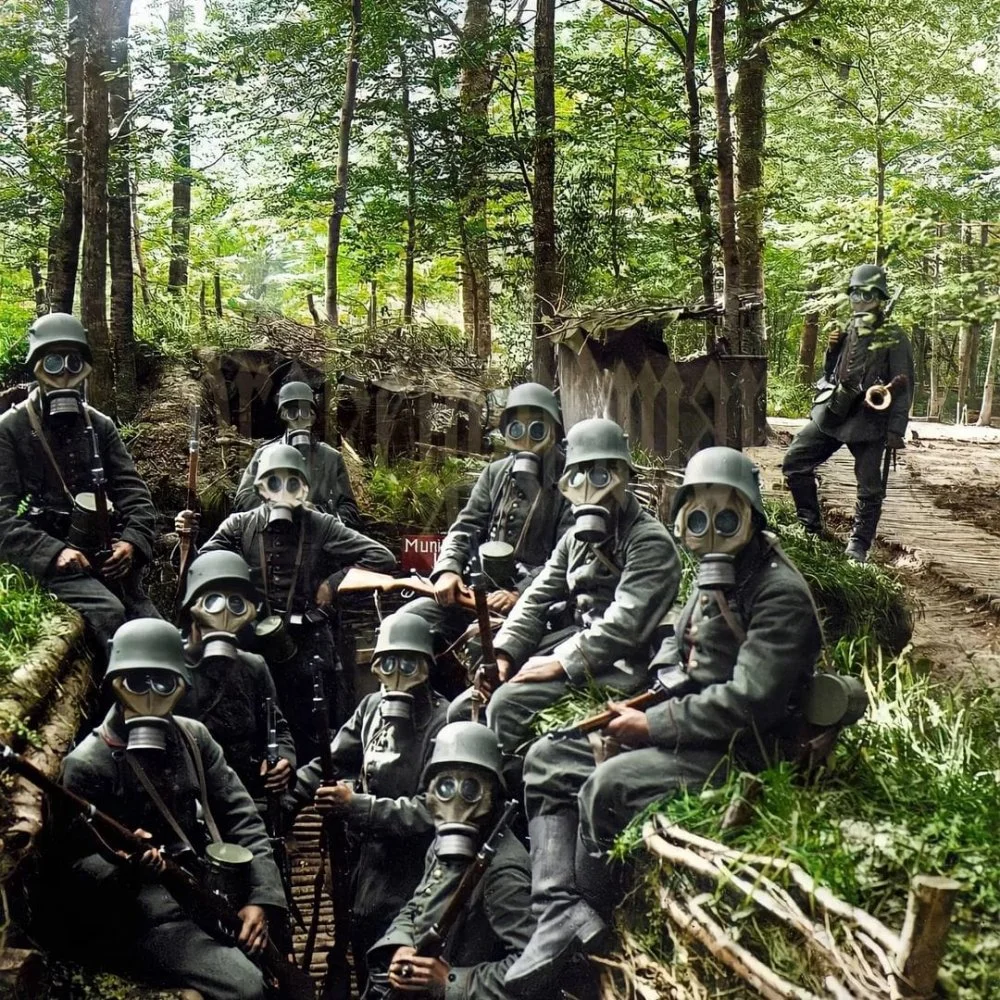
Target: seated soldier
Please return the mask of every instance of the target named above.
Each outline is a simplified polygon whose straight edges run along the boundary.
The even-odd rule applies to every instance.
[[[274,682],[264,658],[238,648],[238,634],[255,618],[254,593],[248,564],[236,553],[217,551],[203,554],[193,561],[188,572],[182,608],[190,618],[190,630],[185,652],[190,669],[190,685],[176,707],[177,714],[202,721],[223,751],[228,764],[260,807],[267,793],[278,794],[285,792],[294,776],[296,761],[294,742],[287,721],[281,712]],[[267,730],[266,701],[269,697],[274,704],[279,760],[270,770],[266,760]]]
[[[0,559],[13,563],[82,615],[103,666],[109,640],[127,616],[160,617],[142,590],[141,567],[150,560],[157,516],[145,483],[141,480],[112,420],[83,402],[82,388],[93,362],[85,330],[78,320],[69,314],[53,313],[36,319],[30,329],[27,362],[39,383],[26,400],[0,416]],[[98,487],[93,441],[99,453],[110,514],[110,551],[101,552],[108,540],[101,538],[95,492]]]
[[[62,784],[148,840],[151,848],[137,860],[117,860],[84,823],[75,828],[71,866],[85,919],[70,922],[81,934],[90,936],[104,960],[127,965],[128,971],[160,985],[191,989],[215,1000],[264,1000],[265,980],[252,958],[265,947],[268,931],[267,911],[278,917],[286,902],[261,818],[236,774],[226,765],[220,748],[200,722],[172,715],[172,709],[190,683],[180,633],[165,621],[141,619],[124,624],[114,636],[105,682],[117,699],[101,725],[64,759]],[[162,865],[161,850],[169,854],[192,853],[199,858],[245,853],[247,861],[235,870],[229,895],[243,922],[237,942],[225,943],[205,932],[155,878]],[[215,850],[226,842],[229,852]]]
[[[311,760],[319,754],[311,716],[314,665],[320,666],[331,717],[342,723],[354,708],[353,677],[345,674],[338,659],[330,615],[335,615],[334,600],[339,582],[352,564],[377,571],[391,570],[396,562],[388,548],[344,525],[338,517],[304,506],[309,490],[308,474],[303,456],[290,445],[276,444],[265,449],[258,468],[257,488],[265,502],[254,510],[230,515],[202,547],[201,553],[224,549],[238,554],[250,565],[255,598],[267,617],[256,625],[262,652],[271,667],[283,712],[289,722],[299,760]],[[191,511],[182,511],[177,518],[177,528],[188,527],[195,518]]]
[[[400,612],[386,618],[379,629],[371,669],[381,683],[380,691],[366,696],[331,744],[333,764],[340,783],[321,785],[322,769],[318,759],[300,769],[295,790],[287,803],[296,810],[314,800],[318,812],[343,817],[358,846],[351,890],[353,900],[351,944],[360,994],[367,981],[366,953],[385,930],[421,880],[425,855],[435,827],[419,782],[435,736],[446,722],[447,701],[430,687],[428,680],[434,653],[429,628],[421,618]]]
[[[524,764],[525,799],[532,856],[532,909],[539,923],[529,946],[507,974],[507,985],[518,995],[527,995],[552,982],[574,950],[591,948],[602,938],[612,899],[608,867],[603,857],[622,828],[648,804],[680,789],[723,779],[732,753],[740,769],[761,770],[778,756],[815,669],[821,646],[821,632],[808,585],[764,528],[766,523],[755,467],[748,458],[730,448],[712,447],[697,453],[690,461],[672,507],[676,534],[700,560],[698,584],[676,622],[676,640],[667,639],[653,665],[672,668],[668,688],[684,692],[641,711],[612,702],[616,715],[605,732],[628,750],[597,765],[587,737],[561,742],[543,737],[530,748]]]
[[[306,382],[296,381],[283,384],[278,392],[277,403],[280,418],[287,428],[282,436],[267,442],[257,449],[242,476],[233,503],[233,511],[249,511],[259,506],[262,501],[257,488],[259,465],[264,449],[273,443],[283,443],[295,447],[302,454],[306,464],[310,488],[309,502],[318,509],[337,516],[348,526],[357,529],[361,528],[361,520],[345,465],[339,452],[328,444],[317,439],[311,431],[317,417],[313,391]]]
[[[628,693],[643,686],[657,628],[674,602],[680,581],[680,566],[675,546],[664,526],[644,510],[626,488],[632,467],[624,431],[611,420],[589,419],[572,426],[567,437],[566,471],[559,486],[570,502],[577,525],[563,536],[541,573],[515,607],[496,638],[495,646],[502,684],[490,698],[486,715],[505,753],[512,756],[529,736],[533,714],[557,700],[570,687],[584,687],[592,681]],[[570,601],[576,625],[555,635],[546,632],[546,621],[554,604]]]
[[[562,416],[554,393],[537,383],[526,383],[511,389],[499,423],[509,455],[484,467],[467,503],[445,537],[430,577],[435,585],[435,599],[419,598],[404,609],[425,618],[431,625],[438,654],[451,647],[475,618],[474,612],[456,603],[460,594],[468,594],[467,582],[471,543],[505,542],[511,555],[505,572],[496,574],[487,602],[492,612],[507,613],[537,575],[572,520],[568,505],[556,486],[563,469],[563,452],[559,442],[562,432]]]
[[[415,946],[426,932],[440,920],[466,870],[503,810],[504,787],[499,749],[491,731],[473,722],[452,722],[440,731],[422,781],[438,835],[427,852],[422,882],[368,955],[373,985],[366,994],[372,1000],[381,995],[384,986],[417,994],[461,1000],[504,1000],[508,995],[503,983],[505,973],[530,937],[533,924],[530,915],[530,875],[526,851],[510,831],[500,840],[496,855],[447,938],[440,958],[417,956]]]

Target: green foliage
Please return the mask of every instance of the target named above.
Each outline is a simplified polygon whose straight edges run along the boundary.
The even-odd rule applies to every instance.
[[[767,387],[767,411],[770,416],[794,418],[808,417],[814,393],[813,387],[803,385],[799,379],[798,370],[794,365],[780,371],[770,368],[768,372]]]
[[[447,529],[444,501],[448,495],[469,484],[483,465],[480,459],[459,459],[450,457],[440,461],[428,458],[399,460],[390,464],[380,459],[366,469],[364,507],[373,519],[402,527],[408,526],[427,531],[442,531]]]
[[[169,296],[152,302],[142,311],[136,313],[135,334],[138,341],[148,343],[164,356],[178,358],[189,358],[196,348],[210,345],[224,351],[248,347],[252,338],[247,325],[230,319],[219,320],[215,316],[200,318],[195,315],[185,298]]]
[[[9,676],[21,663],[26,654],[45,636],[64,628],[67,610],[51,595],[45,591],[32,579],[13,566],[0,563],[0,682]]]

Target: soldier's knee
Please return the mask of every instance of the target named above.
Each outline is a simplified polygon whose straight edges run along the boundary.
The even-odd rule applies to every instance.
[[[559,746],[554,740],[543,737],[532,744],[524,758],[523,773],[523,779],[525,787],[534,787],[547,781],[547,777],[558,771],[559,765],[558,758]]]

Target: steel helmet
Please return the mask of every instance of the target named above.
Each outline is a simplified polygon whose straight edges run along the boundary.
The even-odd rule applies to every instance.
[[[87,333],[80,321],[68,313],[50,313],[36,319],[28,329],[29,341],[26,363],[29,367],[33,367],[41,354],[56,346],[71,347],[77,349],[88,363],[92,363],[92,356],[87,337]]]
[[[889,299],[886,272],[882,266],[874,264],[863,264],[858,266],[852,271],[848,285],[848,290],[855,288],[869,289],[873,288],[877,290],[885,300]]]
[[[626,435],[621,426],[614,421],[603,418],[589,418],[574,425],[567,431],[565,467],[593,461],[621,461],[634,471]]]
[[[495,733],[487,726],[469,721],[460,721],[447,724],[438,733],[435,739],[431,758],[424,769],[421,781],[423,787],[435,773],[448,766],[461,765],[474,767],[487,771],[495,776],[502,790],[506,787],[503,777],[501,752]]]
[[[560,407],[555,394],[549,389],[539,383],[529,382],[513,387],[510,391],[500,418],[500,431],[504,430],[508,421],[513,415],[514,410],[519,407],[533,407],[541,410],[550,416],[558,427],[562,428],[563,422]]]
[[[249,566],[241,556],[233,552],[222,550],[217,550],[204,553],[193,560],[189,568],[186,580],[186,586],[182,607],[187,608],[203,593],[211,587],[221,587],[228,590],[235,590],[254,601],[256,597],[256,591],[251,582]]]
[[[377,634],[376,643],[373,653],[373,658],[389,652],[410,652],[422,654],[433,661],[434,657],[433,642],[429,625],[422,617],[401,611],[388,616],[383,620]]]
[[[280,387],[277,399],[277,406],[279,410],[287,403],[295,401],[303,401],[314,405],[314,394],[312,389],[307,383],[300,381],[294,381],[286,383]]]
[[[136,669],[167,671],[179,675],[189,688],[192,680],[184,658],[183,642],[179,630],[169,623],[160,619],[150,618],[139,618],[124,623],[115,633],[112,639],[105,680],[121,673]]]
[[[671,508],[671,520],[675,519],[681,507],[686,501],[691,487],[698,485],[725,485],[734,488],[744,496],[758,514],[766,518],[759,485],[759,469],[746,455],[732,448],[721,446],[715,446],[700,450],[688,461],[681,486],[674,495]]]
[[[300,451],[294,447],[283,443],[274,443],[265,448],[260,457],[255,480],[255,484],[260,482],[273,471],[281,469],[295,471],[305,483],[309,484],[309,476],[306,462]]]

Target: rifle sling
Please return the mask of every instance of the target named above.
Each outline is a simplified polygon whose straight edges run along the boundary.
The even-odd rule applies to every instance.
[[[39,390],[35,389],[29,396],[24,405],[32,430],[38,438],[42,446],[43,451],[69,502],[71,511],[75,506],[75,499],[67,485],[52,451],[46,434],[34,408],[34,402],[40,399]],[[90,413],[85,405],[84,414],[87,426],[91,426]]]

